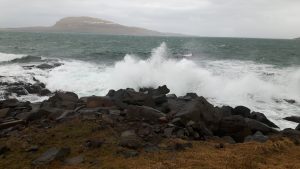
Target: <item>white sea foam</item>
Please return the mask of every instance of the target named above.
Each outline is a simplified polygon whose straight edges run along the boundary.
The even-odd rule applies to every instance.
[[[17,54],[13,54],[1,53],[0,51],[0,62],[5,62],[10,61],[16,59],[22,58],[26,56],[27,55]]]
[[[166,84],[170,88],[171,92],[179,95],[183,95],[188,92],[195,92],[199,95],[206,97],[213,103],[217,105],[228,105],[232,106],[243,105],[248,107],[255,111],[259,111],[263,113],[282,128],[289,127],[295,127],[297,124],[282,120],[283,117],[294,115],[300,115],[300,67],[295,67],[281,68],[271,65],[255,63],[250,61],[222,60],[215,61],[206,59],[190,60],[198,57],[178,59],[172,59],[164,42],[161,46],[153,50],[149,58],[144,60],[132,55],[126,55],[122,61],[118,61],[112,66],[108,66],[76,60],[64,60],[64,65],[47,72],[35,69],[22,73],[34,73],[36,78],[45,83],[51,91],[60,90],[73,91],[81,96],[96,95],[105,95],[109,89],[132,88],[138,89],[140,87],[155,87]],[[294,99],[297,103],[293,105],[286,102],[282,99]]]

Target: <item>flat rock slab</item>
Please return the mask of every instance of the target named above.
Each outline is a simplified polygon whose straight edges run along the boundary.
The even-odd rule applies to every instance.
[[[49,149],[39,157],[35,160],[32,163],[32,164],[37,165],[47,164],[55,160],[63,160],[66,156],[70,154],[70,149],[68,148],[51,148]]]

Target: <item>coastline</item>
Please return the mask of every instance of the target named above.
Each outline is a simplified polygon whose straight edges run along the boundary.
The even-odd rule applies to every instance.
[[[131,89],[110,90],[106,96],[94,96],[79,98],[75,93],[58,91],[54,93],[47,92],[49,99],[38,103],[20,102],[14,98],[0,101],[1,122],[0,126],[1,132],[0,142],[2,143],[0,165],[4,165],[8,162],[17,162],[13,155],[17,154],[30,166],[47,166],[51,168],[62,168],[73,163],[84,168],[88,165],[85,159],[98,158],[97,153],[93,156],[87,154],[98,149],[103,149],[106,145],[114,147],[110,150],[105,150],[107,156],[115,155],[119,159],[134,159],[143,158],[150,154],[155,155],[160,152],[165,155],[171,152],[175,152],[179,155],[192,151],[200,147],[211,149],[206,153],[212,153],[216,150],[230,151],[236,148],[243,152],[243,146],[257,147],[274,146],[281,143],[283,147],[292,147],[296,146],[295,150],[299,149],[300,135],[299,126],[295,129],[289,129],[279,130],[275,124],[266,118],[264,114],[252,111],[246,107],[240,106],[233,108],[229,106],[215,107],[204,98],[194,93],[188,93],[184,96],[178,97],[173,94],[169,94],[170,90],[164,85],[156,89],[150,88],[143,88],[138,91]],[[41,90],[47,90],[42,83],[38,82],[29,88]],[[10,141],[18,141],[22,141],[23,147],[13,146]],[[278,151],[283,154],[286,150],[279,147]],[[72,139],[79,140],[75,143],[68,143]],[[74,155],[74,151],[78,156],[74,159],[69,159]],[[73,150],[73,146],[82,148],[80,150]],[[42,137],[49,138],[40,140],[36,139]],[[90,164],[96,168],[99,164]],[[254,165],[261,165],[258,161]],[[100,136],[94,138],[94,134]],[[254,156],[258,155],[253,152]]]

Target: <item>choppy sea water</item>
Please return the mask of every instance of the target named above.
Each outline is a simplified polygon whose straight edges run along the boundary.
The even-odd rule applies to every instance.
[[[172,92],[178,95],[183,95],[188,92],[193,92],[205,97],[215,105],[228,105],[232,106],[243,105],[264,114],[282,128],[289,127],[296,127],[295,123],[285,121],[281,118],[292,115],[300,115],[300,41],[292,40],[213,38],[179,37],[141,37],[119,36],[108,36],[88,34],[38,33],[12,33],[0,32],[0,82],[16,82],[20,81],[34,83],[33,77],[45,83],[50,90],[63,90],[75,92],[81,96],[96,95],[105,95],[111,89],[149,87],[155,87],[166,84]],[[47,70],[42,70],[37,68],[27,69],[23,67],[54,61],[63,63],[62,66]],[[17,98],[22,100],[37,101],[45,99],[34,95],[29,95]],[[290,104],[283,99],[294,99],[296,103]],[[0,85],[0,100],[3,92]]]

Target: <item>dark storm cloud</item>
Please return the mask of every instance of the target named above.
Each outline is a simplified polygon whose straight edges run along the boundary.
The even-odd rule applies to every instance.
[[[244,37],[290,38],[300,36],[300,0],[249,0],[245,1],[241,0],[153,0],[83,0],[0,0],[0,27],[14,27],[40,25],[51,25],[60,18],[68,16],[92,16],[114,21],[125,25],[138,26],[165,32],[174,32],[204,36],[221,36]]]

